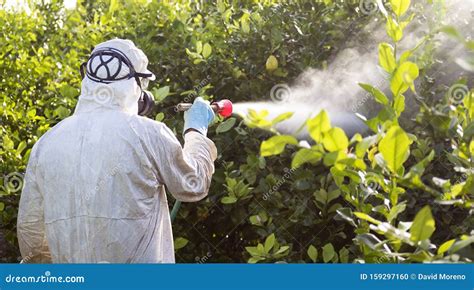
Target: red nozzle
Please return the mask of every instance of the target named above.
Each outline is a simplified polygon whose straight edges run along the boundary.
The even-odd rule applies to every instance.
[[[233,106],[231,101],[227,99],[223,99],[223,100],[216,102],[214,102],[210,105],[214,105],[215,104],[218,108],[217,113],[221,116],[225,118],[231,116],[233,111]]]

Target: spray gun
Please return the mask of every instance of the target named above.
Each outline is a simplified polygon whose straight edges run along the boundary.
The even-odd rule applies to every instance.
[[[233,106],[231,101],[227,99],[223,99],[223,100],[211,103],[210,105],[214,112],[225,118],[226,118],[232,115],[233,110]],[[174,221],[181,205],[181,202],[177,200],[174,205],[170,214],[172,223]],[[175,107],[177,112],[178,111],[186,111],[191,108],[192,104],[190,103],[180,103]]]
[[[231,116],[233,111],[233,107],[231,101],[227,99],[223,99],[223,100],[211,103],[210,105],[214,112],[225,118]],[[190,103],[178,103],[180,104],[176,105],[176,110],[179,111],[186,111],[193,105]]]

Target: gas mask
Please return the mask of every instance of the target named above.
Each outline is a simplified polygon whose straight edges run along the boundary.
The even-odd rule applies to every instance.
[[[138,102],[138,115],[145,116],[151,113],[154,105],[154,99],[151,92],[144,90],[148,87],[149,79],[153,75],[150,73],[144,73],[136,72],[130,59],[123,53],[117,49],[109,47],[103,47],[93,52],[87,61],[81,64],[80,70],[82,78],[86,76],[93,81],[108,84],[117,81],[126,80],[132,78],[134,78],[140,88],[141,92]],[[108,65],[113,61],[118,61],[118,66],[114,72],[111,72]],[[128,69],[128,73],[124,75],[119,75],[122,71],[123,65]],[[107,76],[99,76],[98,71],[102,68],[101,72],[105,71]],[[94,62],[96,64],[95,69],[91,66]]]

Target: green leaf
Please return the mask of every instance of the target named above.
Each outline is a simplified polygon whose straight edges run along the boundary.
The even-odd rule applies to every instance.
[[[345,152],[341,151],[334,151],[336,152],[331,152],[324,155],[323,162],[325,166],[329,166],[328,167],[333,165],[344,158],[348,156],[347,155]]]
[[[464,39],[462,35],[459,32],[454,26],[453,26],[448,25],[441,28],[441,31],[459,40],[464,41]]]
[[[321,110],[321,111],[318,115],[313,118],[308,120],[306,124],[307,125],[310,136],[317,142],[321,142],[323,133],[326,132],[331,129],[331,127],[330,120],[328,114],[325,110]]]
[[[63,119],[69,116],[70,114],[69,108],[68,110],[67,108],[63,106],[59,106],[55,111],[56,115],[61,119]]]
[[[272,71],[277,69],[278,67],[278,61],[276,57],[272,55],[271,55],[267,58],[266,63],[266,70],[268,71]]]
[[[5,204],[2,202],[0,202],[0,211],[3,211],[5,208]]]
[[[304,164],[304,163],[308,163],[315,164],[321,160],[323,155],[322,153],[315,150],[314,149],[302,148],[295,154],[292,160],[291,167],[293,168],[297,168]]]
[[[266,259],[262,257],[251,257],[250,259],[249,257],[248,263],[250,264],[254,264],[260,261]]]
[[[250,31],[250,20],[249,22],[250,14],[247,12],[245,12],[240,19],[241,28],[244,33],[249,33]]]
[[[435,220],[434,220],[429,206],[427,205],[420,210],[416,215],[412,225],[410,229],[410,233],[411,235],[410,239],[415,242],[422,241],[431,237],[431,236],[435,230]]]
[[[322,247],[323,253],[323,261],[326,263],[332,260],[335,254],[335,251],[333,245],[330,243],[329,243]]]
[[[399,94],[400,95],[396,96],[393,104],[393,108],[396,113],[397,116],[400,116],[401,114],[405,109],[405,98],[403,95]]]
[[[286,251],[291,247],[287,246],[282,246],[282,247],[278,249],[279,250],[275,252],[275,255],[281,254]]]
[[[353,214],[359,218],[367,221],[377,225],[381,224],[381,221],[379,221],[364,213],[360,212],[354,212]]]
[[[321,189],[316,191],[315,191],[314,195],[315,199],[323,204],[326,204],[327,200],[327,196],[328,194],[326,190],[325,189]]]
[[[397,173],[409,156],[409,151],[410,141],[406,133],[398,126],[392,126],[384,137],[379,144],[379,150],[383,157],[385,161],[387,166],[393,173]]]
[[[397,69],[390,83],[391,92],[396,96],[403,93],[410,88],[415,92],[414,82],[419,75],[419,71],[418,67],[415,63],[407,61],[401,64]]]
[[[14,148],[14,143],[9,137],[5,135],[3,138],[3,147],[5,150],[9,150]]]
[[[26,147],[27,147],[27,143],[25,141],[21,141],[18,145],[16,150],[17,154],[21,154]]]
[[[355,227],[357,227],[356,223],[354,221],[353,217],[352,209],[348,207],[344,207],[346,208],[340,208],[336,211],[339,217],[340,217],[348,222]]]
[[[273,233],[267,237],[264,244],[264,249],[267,254],[270,250],[271,250],[275,243],[275,236]]]
[[[317,250],[313,245],[310,245],[308,248],[307,253],[311,260],[315,263],[316,263],[318,255],[318,251]]]
[[[445,242],[441,245],[440,246],[438,249],[438,253],[439,255],[444,253],[449,250],[454,243],[455,241],[455,239],[450,239],[452,240],[449,240]]]
[[[202,52],[203,46],[202,41],[197,41],[195,47],[196,45],[196,53],[200,54]]]
[[[375,100],[379,103],[384,104],[382,105],[387,105],[389,104],[389,100],[388,98],[383,92],[376,88],[368,84],[360,83],[359,82],[359,86],[360,86],[365,90],[374,96]]]
[[[379,44],[379,63],[383,69],[389,73],[391,73],[395,70],[396,66],[396,62],[394,54],[394,50],[392,46],[389,44],[384,42]]]
[[[187,47],[185,50],[186,54],[190,56],[191,58],[195,59],[197,58],[201,58],[201,55],[195,52],[190,51]]]
[[[403,36],[403,32],[402,29],[398,23],[389,16],[387,18],[386,26],[386,30],[387,34],[391,37],[394,42],[398,42]]]
[[[287,144],[297,145],[298,143],[297,139],[295,137],[287,135],[278,135],[270,138],[269,139],[262,142],[260,148],[260,152],[261,156],[265,157],[268,156],[277,155],[281,153],[284,149]]]
[[[253,215],[251,216],[250,216],[249,220],[252,225],[261,225],[261,222],[258,215]]]
[[[234,196],[225,196],[221,199],[221,203],[226,204],[232,204],[236,202],[237,200],[238,199]]]
[[[323,144],[326,150],[330,152],[338,151],[341,150],[346,149],[349,144],[349,141],[344,131],[340,128],[335,127],[337,128],[333,128],[328,131],[324,133],[323,140]]]
[[[245,247],[246,251],[253,256],[259,256],[261,254],[259,250],[258,251],[257,247],[252,247],[248,246],[250,247]]]
[[[170,87],[169,86],[166,86],[156,89],[153,90],[153,95],[155,99],[155,102],[160,102],[168,96],[170,91]]]
[[[390,222],[393,220],[401,213],[406,209],[406,202],[401,202],[403,203],[400,203],[391,208],[390,211],[387,216],[387,220]]]
[[[410,58],[413,53],[413,51],[412,50],[408,50],[404,52],[403,52],[400,57],[399,62],[401,63],[405,62]]]
[[[212,52],[212,48],[210,44],[209,43],[205,43],[203,47],[202,54],[202,55],[204,58],[208,58],[210,56]]]
[[[175,250],[181,249],[181,248],[185,247],[188,243],[189,241],[186,239],[182,237],[179,237],[174,240],[174,246]]]
[[[341,192],[339,189],[335,189],[337,190],[333,190],[328,193],[327,198],[327,203],[329,203],[340,196]]]
[[[34,108],[32,109],[30,109],[27,113],[28,118],[33,119],[36,115],[36,109]]]
[[[286,120],[292,117],[294,113],[292,112],[285,112],[287,113],[283,113],[274,118],[271,122],[272,122],[272,125],[274,125],[281,122]]]
[[[165,113],[161,112],[159,113],[155,116],[155,120],[161,122],[164,118],[164,114]]]
[[[225,122],[220,123],[216,129],[216,134],[223,133],[229,131],[234,126],[236,122],[236,118],[230,118],[224,121]]]
[[[394,12],[398,17],[402,16],[408,9],[410,5],[410,0],[390,0],[391,5]]]
[[[339,252],[339,258],[341,263],[348,263],[349,261],[349,250],[347,248],[343,247]]]
[[[454,253],[465,247],[471,245],[469,244],[474,243],[474,236],[463,236],[462,235],[461,240],[455,242],[448,251],[449,251],[450,254]]]

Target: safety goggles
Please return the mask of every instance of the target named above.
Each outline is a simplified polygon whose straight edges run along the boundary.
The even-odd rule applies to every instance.
[[[105,47],[97,50],[92,53],[87,61],[81,64],[80,71],[83,78],[86,74],[92,81],[103,83],[107,83],[134,78],[139,86],[144,89],[148,88],[149,80],[153,75],[152,73],[144,73],[136,72],[130,59],[123,53],[117,49],[109,47]],[[108,64],[114,59],[118,59],[118,66],[115,72],[111,72]],[[119,77],[123,65],[127,66],[129,70],[129,74]],[[98,70],[103,67],[107,74],[106,78],[98,76]],[[95,69],[92,66],[93,60],[98,57],[99,62]]]

